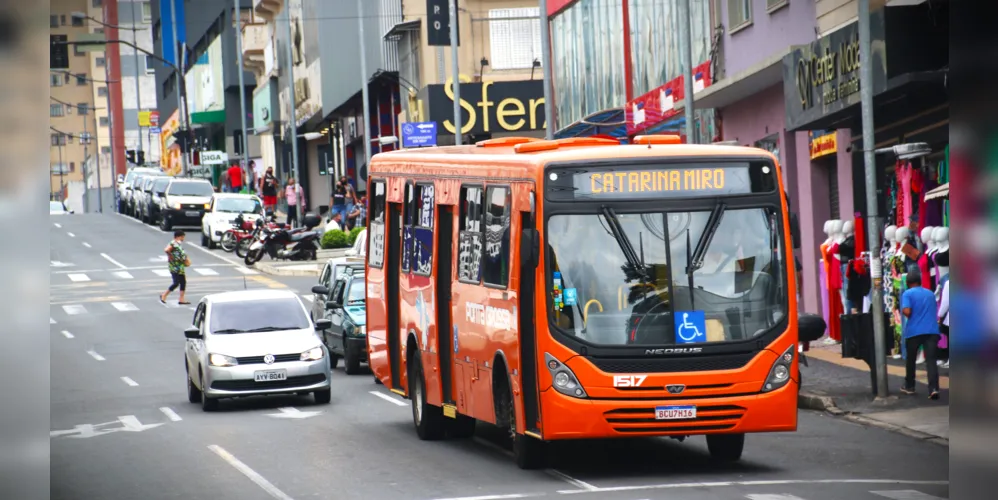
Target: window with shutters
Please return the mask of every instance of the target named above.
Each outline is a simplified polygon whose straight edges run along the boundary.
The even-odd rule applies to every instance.
[[[61,104],[50,104],[50,117],[59,117],[64,116],[64,106]]]
[[[532,68],[535,60],[540,61],[541,57],[541,48],[539,8],[526,8],[493,9],[489,11],[489,32],[491,53],[490,64],[491,68],[495,70],[528,69]]]
[[[84,25],[84,19],[82,18],[77,17],[73,16],[72,19],[72,26],[77,27],[85,26]]]
[[[83,86],[87,85],[88,81],[86,74],[76,74],[75,77],[77,86]]]
[[[59,27],[59,19],[58,15],[51,15],[50,18],[50,26],[51,28],[55,28]]]
[[[51,86],[55,87],[62,86],[63,79],[61,74],[51,74],[50,77],[50,86]]]
[[[82,115],[86,115],[88,114],[89,106],[87,103],[77,103],[77,109],[79,114]]]
[[[104,127],[110,126],[109,125],[109,118],[107,117],[100,117],[99,120],[99,126]]]
[[[727,0],[728,14],[728,32],[731,33],[735,31],[751,24],[752,18],[752,0]]]

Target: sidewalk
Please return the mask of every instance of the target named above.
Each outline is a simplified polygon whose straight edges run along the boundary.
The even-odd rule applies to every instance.
[[[903,360],[888,359],[888,381],[889,397],[883,400],[876,400],[871,385],[869,369],[864,361],[842,358],[840,345],[827,346],[812,342],[810,350],[805,353],[810,366],[801,366],[803,382],[800,394],[800,407],[827,411],[860,423],[879,427],[948,446],[949,436],[949,370],[940,367],[940,400],[929,400],[925,365],[919,365],[916,372],[916,395],[908,396],[900,393],[905,372]]]

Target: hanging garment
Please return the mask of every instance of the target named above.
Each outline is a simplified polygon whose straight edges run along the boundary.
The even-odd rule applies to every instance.
[[[898,184],[899,188],[898,193],[898,211],[900,212],[897,227],[907,227],[911,220],[912,210],[913,212],[911,193],[911,184],[913,168],[909,162],[899,163],[897,170]]]
[[[891,316],[895,339],[895,351],[899,345],[903,352],[903,343],[901,340],[903,324],[903,316],[900,311],[901,295],[903,292],[903,277],[905,273],[903,256],[895,254],[890,258],[889,265],[889,273],[886,277],[885,282],[890,284],[889,294],[891,303],[887,310]]]
[[[846,293],[849,301],[859,307],[863,300],[869,293],[872,287],[871,276],[864,260],[860,259],[853,259],[847,269],[848,287]]]
[[[826,328],[824,333],[828,335],[828,327],[831,323],[829,313],[829,302],[827,274],[827,267],[823,261],[819,267],[819,282],[822,316],[825,320]]]
[[[866,245],[865,228],[861,214],[857,212],[854,217],[854,224],[855,232],[854,236],[855,248],[855,258],[860,258],[867,247]]]
[[[923,252],[918,261],[918,265],[922,279],[922,287],[931,290],[935,290],[933,274],[931,272],[930,262],[934,266],[927,252]]]
[[[841,282],[841,272],[838,263],[833,254],[833,248],[837,247],[836,242],[822,244],[821,248],[824,266],[828,274],[828,292],[827,297],[829,308],[828,337],[836,341],[841,341],[841,329],[840,318],[843,308],[840,294]]]
[[[943,218],[942,213],[943,203],[943,199],[925,200],[925,194],[938,187],[940,185],[933,179],[929,178],[924,181],[924,187],[923,192],[920,197],[919,214],[920,212],[918,234],[926,227],[938,227],[943,225]]]

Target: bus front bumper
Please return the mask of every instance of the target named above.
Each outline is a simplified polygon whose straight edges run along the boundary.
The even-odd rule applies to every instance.
[[[799,385],[792,379],[787,385],[770,393],[706,398],[677,398],[654,400],[612,399],[593,400],[570,398],[550,388],[542,393],[543,439],[548,440],[664,436],[682,436],[723,433],[786,432],[797,429],[797,400]],[[656,419],[656,408],[671,407],[667,415],[689,411],[677,407],[696,407],[695,418]]]

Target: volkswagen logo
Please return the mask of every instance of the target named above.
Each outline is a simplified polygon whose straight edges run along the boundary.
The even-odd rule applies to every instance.
[[[264,356],[263,361],[267,364],[272,364],[275,362],[275,358],[273,354],[268,354]],[[682,386],[680,386],[680,391],[682,390]]]
[[[683,392],[686,386],[682,384],[671,384],[666,386],[666,390],[671,394],[679,394]]]

